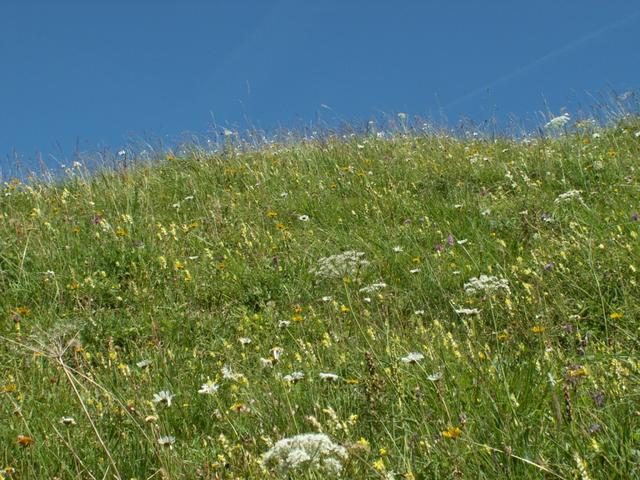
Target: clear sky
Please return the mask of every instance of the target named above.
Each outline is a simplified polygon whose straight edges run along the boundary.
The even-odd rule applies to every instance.
[[[132,138],[173,139],[187,131],[206,135],[214,123],[232,128],[296,128],[319,120],[363,122],[375,115],[393,115],[400,112],[454,122],[462,116],[481,122],[493,116],[526,118],[542,111],[558,114],[562,108],[596,100],[588,95],[636,90],[640,84],[640,2],[628,0],[486,0],[431,1],[425,0],[174,0],[0,0],[0,166],[6,167],[13,149],[28,158],[42,151],[49,162],[73,155],[74,149],[119,148]]]

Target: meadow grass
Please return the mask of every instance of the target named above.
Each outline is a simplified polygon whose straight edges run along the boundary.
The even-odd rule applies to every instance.
[[[236,479],[243,478],[328,478],[329,473],[308,467],[314,458],[290,458],[281,466],[262,463],[276,442],[299,434],[323,432],[339,449],[342,478],[561,478],[602,479],[639,477],[640,437],[638,338],[639,292],[640,122],[632,117],[604,130],[576,130],[551,138],[482,140],[411,134],[361,136],[268,146],[249,153],[229,148],[215,155],[201,151],[123,170],[88,173],[76,164],[63,182],[49,183],[7,181],[0,195],[0,464],[6,478]]]

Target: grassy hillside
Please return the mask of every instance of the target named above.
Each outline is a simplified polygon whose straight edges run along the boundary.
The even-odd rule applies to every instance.
[[[528,142],[459,140],[440,135],[316,141],[252,152],[200,153],[123,171],[89,175],[78,165],[61,185],[5,183],[0,198],[0,465],[8,478],[157,478],[328,478],[328,469],[347,478],[561,478],[604,479],[637,477],[640,447],[639,297],[640,123],[632,120],[601,132],[586,131]],[[329,437],[303,437],[298,446],[275,442],[299,434],[320,432]]]

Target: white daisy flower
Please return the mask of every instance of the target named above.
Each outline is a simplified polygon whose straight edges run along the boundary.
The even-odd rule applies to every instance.
[[[209,395],[215,394],[218,390],[219,389],[220,385],[212,381],[208,381],[208,382],[202,385],[201,387],[198,391],[198,393],[205,394],[211,394]]]
[[[75,421],[74,417],[67,416],[63,416],[60,420],[60,423],[66,426],[72,425],[76,425],[76,421]]]
[[[337,375],[333,373],[319,373],[320,380],[321,379],[327,381],[337,381],[340,377]]]
[[[171,404],[172,399],[175,395],[173,394],[169,391],[161,391],[153,395],[153,396],[152,402],[157,404],[158,403],[164,403],[168,408]]]

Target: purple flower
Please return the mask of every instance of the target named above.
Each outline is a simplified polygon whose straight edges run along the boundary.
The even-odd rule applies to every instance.
[[[550,262],[546,264],[543,266],[544,270],[550,270],[555,267],[555,262]]]
[[[440,253],[444,251],[445,248],[443,244],[439,243],[437,244],[436,244],[434,248],[436,252]]]
[[[631,215],[631,219],[634,221],[638,221],[640,217],[638,213],[639,212],[635,212]]]
[[[449,234],[447,238],[447,241],[448,245],[452,246],[455,245],[456,242],[454,237],[452,236],[454,235]]]

